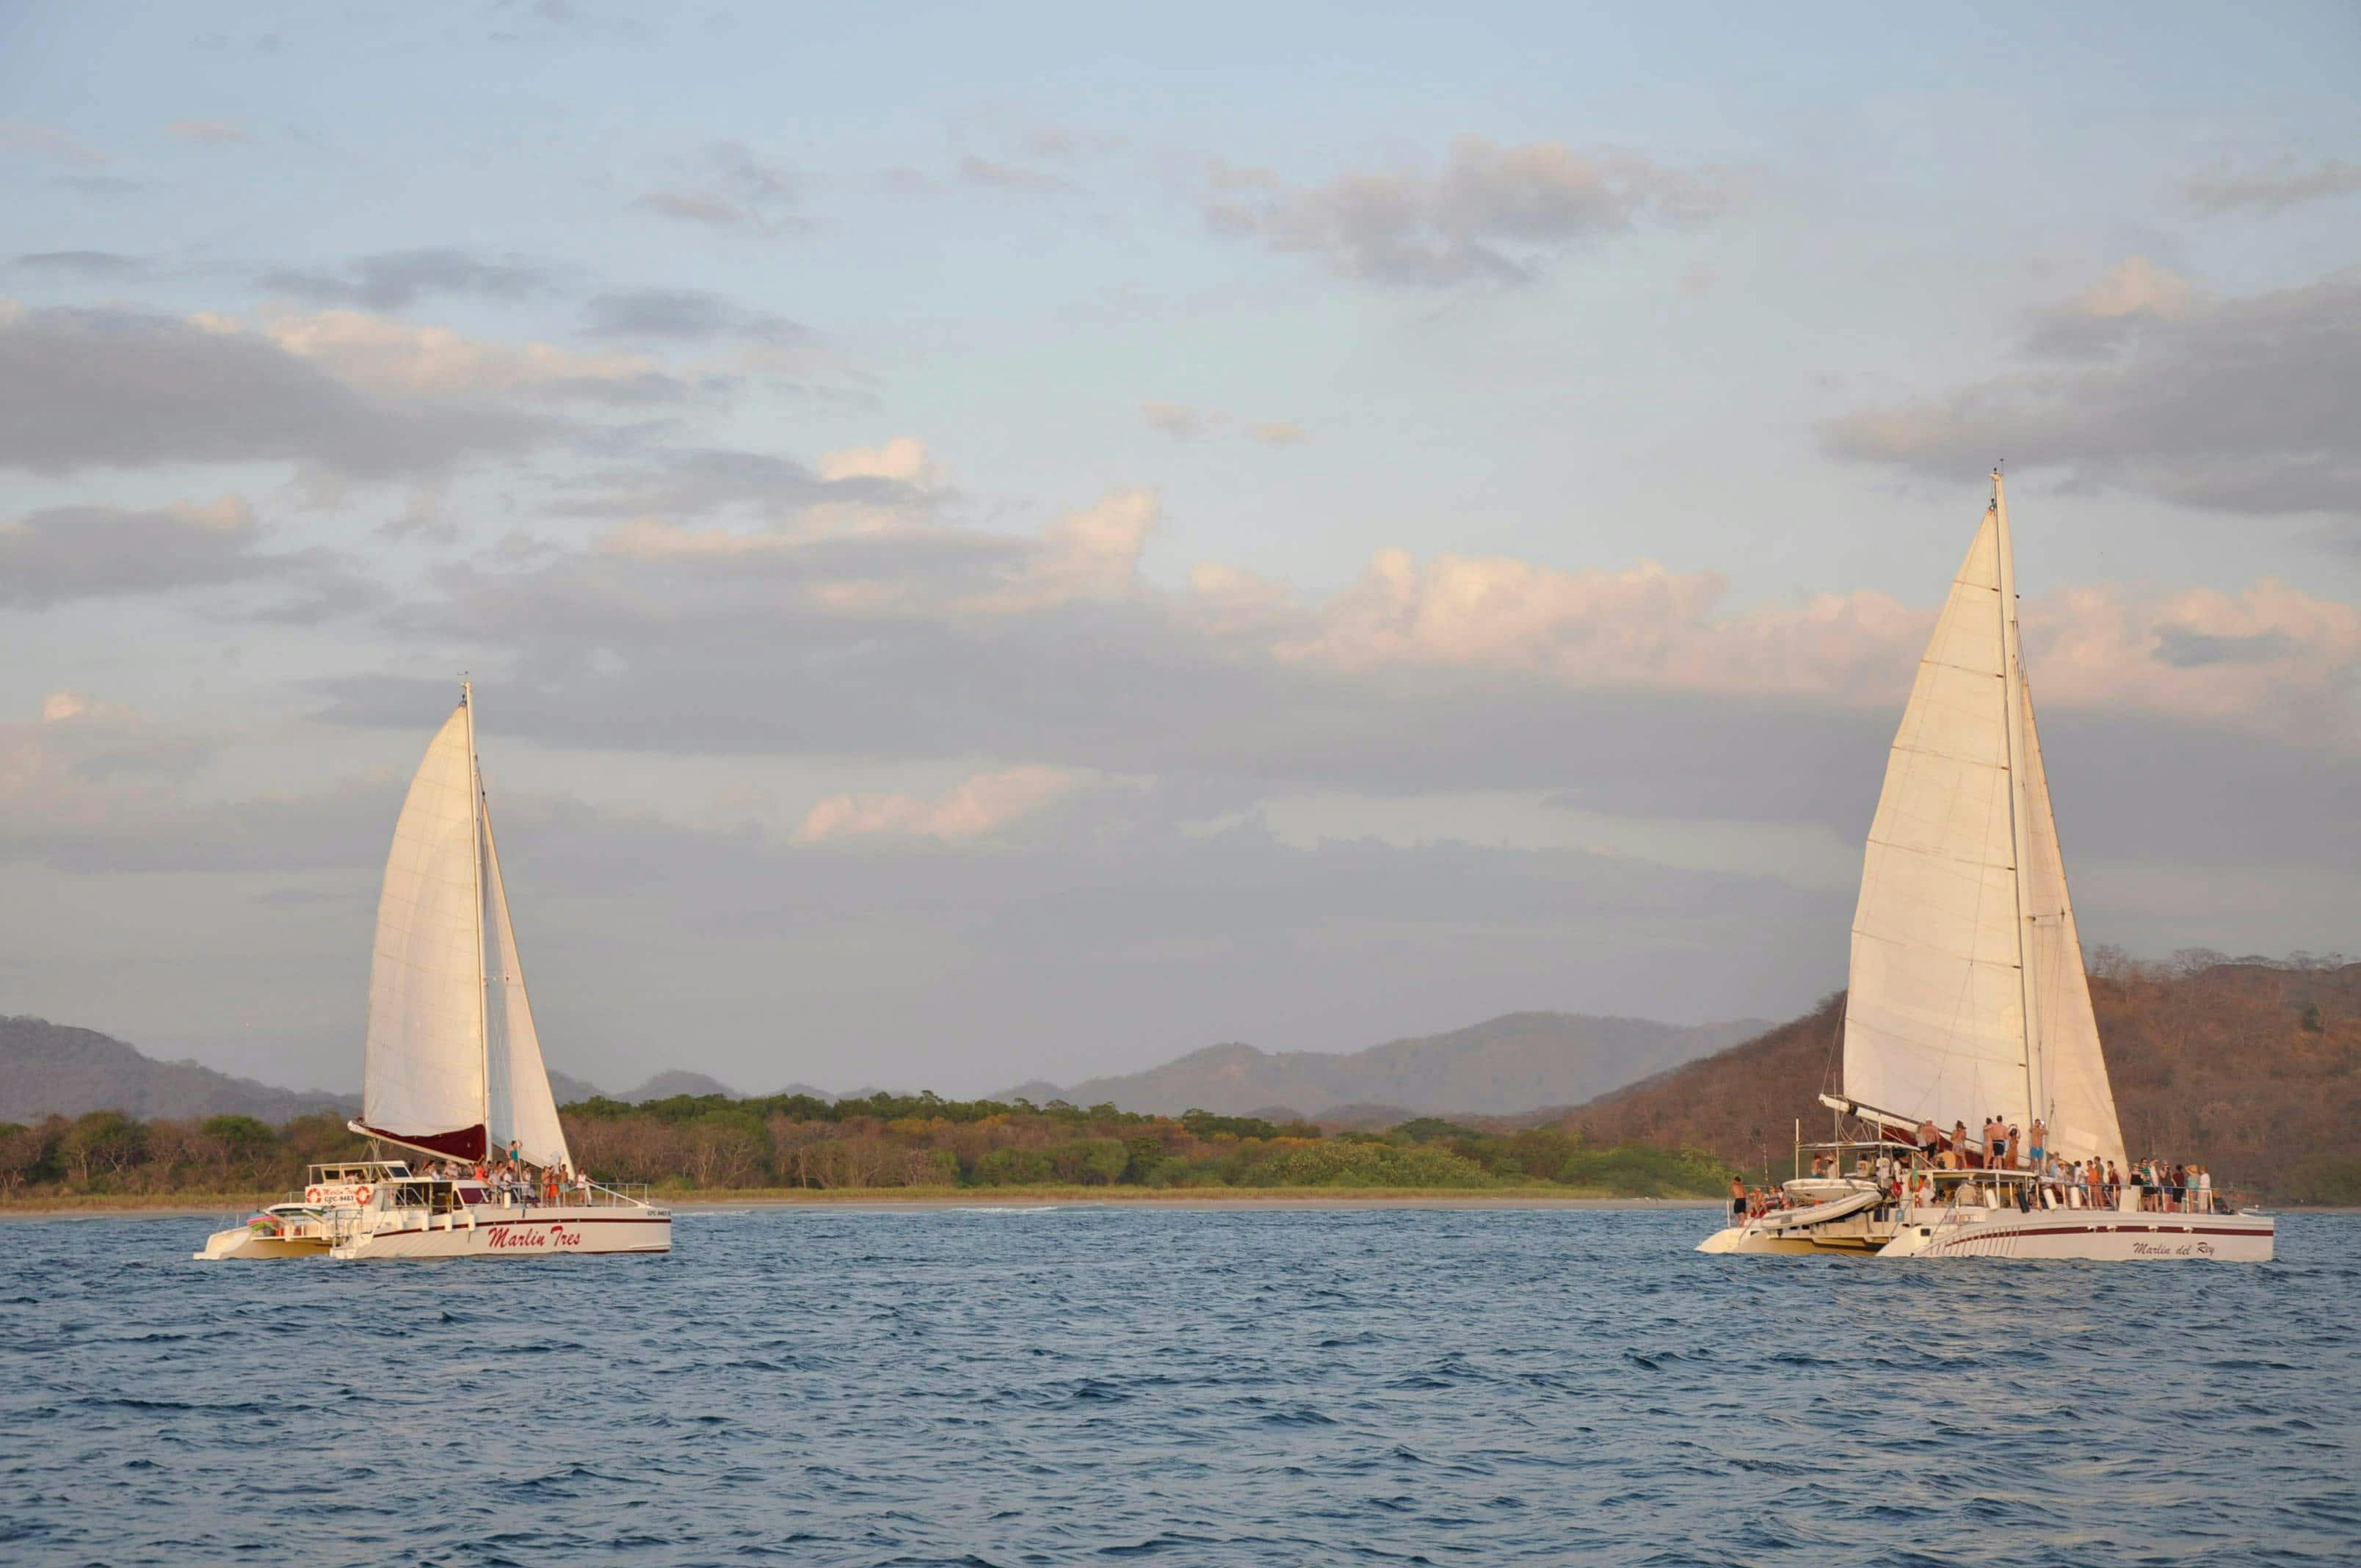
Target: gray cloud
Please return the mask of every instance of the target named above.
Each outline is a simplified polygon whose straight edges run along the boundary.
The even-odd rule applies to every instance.
[[[760,154],[741,141],[728,140],[710,143],[682,170],[682,178],[641,196],[633,204],[664,217],[711,226],[766,234],[806,232],[813,225],[795,210],[800,198],[800,180],[790,166]]]
[[[2237,301],[2193,302],[2175,314],[2134,310],[2095,320],[2079,339],[2048,332],[2031,346],[2064,364],[2024,370],[1892,409],[1860,411],[1822,426],[1823,444],[1836,455],[1949,478],[1981,471],[2000,456],[2025,466],[2065,469],[2079,482],[2115,486],[2184,505],[2249,514],[2361,511],[2361,423],[2351,413],[2361,381],[2361,280],[2342,276]]]
[[[96,506],[73,506],[42,510],[0,527],[0,606],[43,608],[67,601],[244,582],[269,582],[302,587],[314,598],[324,593],[345,601],[357,586],[342,558],[320,548],[278,553],[262,550],[258,531],[241,503],[226,500],[210,507],[165,510],[132,510]]]
[[[698,341],[731,336],[774,346],[809,342],[809,331],[785,318],[750,312],[710,291],[689,290],[642,289],[602,293],[591,299],[585,307],[585,331],[593,336]]]
[[[463,294],[511,302],[546,292],[553,280],[548,270],[511,258],[489,261],[453,247],[430,247],[380,253],[361,258],[335,269],[276,269],[264,273],[258,280],[265,290],[319,304],[362,307],[378,311],[402,310],[427,294]]]
[[[2283,632],[2274,630],[2245,635],[2212,635],[2184,626],[2169,625],[2158,629],[2158,660],[2179,669],[2226,663],[2268,663],[2286,657],[2294,651],[2294,641]]]
[[[549,422],[498,409],[415,406],[365,395],[260,335],[211,330],[174,318],[132,311],[49,308],[0,317],[0,466],[55,475],[97,466],[132,467],[164,464],[292,460],[372,477],[434,470],[476,455],[525,449],[556,433]]]
[[[2181,186],[2187,200],[2202,210],[2217,213],[2248,209],[2271,214],[2307,203],[2361,192],[2361,166],[2331,158],[2307,170],[2285,160],[2269,169],[2235,171],[2224,168],[2186,180]]]
[[[1268,170],[1216,165],[1205,218],[1214,233],[1257,240],[1274,251],[1312,255],[1346,276],[1396,286],[1444,287],[1477,280],[1513,283],[1527,280],[1543,262],[1576,246],[1629,230],[1645,216],[1677,225],[1708,218],[1727,203],[1729,179],[1719,171],[1675,170],[1627,151],[1580,154],[1557,142],[1503,148],[1475,136],[1455,140],[1441,172],[1400,170],[1352,172],[1314,189],[1291,189]]]
[[[145,258],[100,250],[67,250],[18,255],[10,265],[13,270],[100,283],[134,281],[145,278],[150,269]]]

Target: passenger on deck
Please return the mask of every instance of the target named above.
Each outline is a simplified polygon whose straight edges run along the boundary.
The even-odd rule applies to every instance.
[[[1733,1226],[1743,1224],[1747,1217],[1747,1192],[1740,1178],[1733,1174],[1730,1185],[1731,1223]]]
[[[2030,1159],[2036,1168],[2040,1168],[2048,1152],[2047,1146],[2048,1141],[2046,1123],[2037,1115],[2032,1123],[2028,1136],[2028,1149]]]
[[[2195,1167],[2195,1192],[2197,1212],[2209,1213],[2213,1212],[2212,1176],[2209,1169],[2202,1165]]]
[[[1940,1134],[1929,1117],[1922,1120],[1916,1134],[1919,1150],[1930,1162],[1937,1156],[1941,1140]]]

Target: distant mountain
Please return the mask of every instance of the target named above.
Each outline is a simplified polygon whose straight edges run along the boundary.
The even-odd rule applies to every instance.
[[[614,1097],[630,1104],[680,1096],[696,1096],[721,1095],[732,1099],[743,1098],[734,1089],[707,1075],[680,1069],[672,1069],[656,1074],[635,1088]]]
[[[561,1106],[604,1096],[604,1091],[593,1083],[551,1069],[547,1074],[554,1099]]]
[[[1224,1114],[1246,1114],[1264,1107],[1402,1108],[1416,1113],[1504,1113],[1584,1102],[1626,1083],[1723,1048],[1763,1029],[1758,1020],[1683,1026],[1631,1018],[1552,1013],[1510,1014],[1449,1034],[1395,1041],[1354,1053],[1267,1052],[1244,1043],[1213,1046],[1139,1074],[1088,1080],[1065,1090],[1036,1080],[994,1098],[1063,1099],[1083,1107],[1111,1102],[1123,1110],[1172,1114],[1195,1107]]]
[[[95,1110],[115,1110],[142,1120],[243,1114],[275,1124],[318,1110],[358,1113],[358,1096],[284,1090],[221,1073],[191,1061],[167,1062],[151,1058],[127,1044],[94,1031],[58,1025],[31,1016],[0,1016],[0,1122],[29,1123],[49,1113],[78,1115]]]

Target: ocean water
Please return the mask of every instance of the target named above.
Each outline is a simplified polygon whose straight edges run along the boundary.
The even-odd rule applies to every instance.
[[[2361,1559],[2361,1219],[2292,1215],[2268,1267],[1699,1257],[1710,1212],[1338,1209],[1236,1212],[1065,1207],[1045,1210],[687,1213],[669,1258],[195,1265],[205,1221],[98,1220],[0,1223],[0,1563],[18,1564],[1096,1563],[1139,1557],[1180,1563],[2348,1563]]]

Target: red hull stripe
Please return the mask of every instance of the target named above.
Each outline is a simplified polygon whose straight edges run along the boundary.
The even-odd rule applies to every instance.
[[[390,1140],[454,1158],[471,1161],[483,1158],[488,1151],[487,1129],[482,1124],[445,1133],[416,1135],[396,1133],[360,1123],[365,1131]]]

